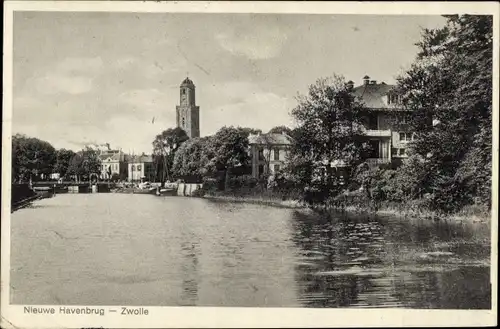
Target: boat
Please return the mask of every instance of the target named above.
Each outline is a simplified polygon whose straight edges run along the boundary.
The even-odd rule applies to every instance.
[[[155,194],[158,196],[176,196],[177,194],[177,189],[175,188],[160,188],[158,187]]]
[[[55,187],[41,186],[39,187],[32,187],[32,190],[38,195],[38,199],[50,198],[54,196],[55,196]]]
[[[124,188],[118,188],[114,190],[112,190],[113,193],[117,193],[134,194],[154,194],[156,189],[157,188],[139,189],[141,188],[131,187],[126,187]]]

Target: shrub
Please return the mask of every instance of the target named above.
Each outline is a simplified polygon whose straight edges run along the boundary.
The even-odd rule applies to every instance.
[[[120,180],[120,175],[117,173],[113,173],[110,180],[113,182],[116,182]]]
[[[228,187],[231,189],[249,188],[253,188],[257,186],[258,182],[258,180],[250,175],[241,175],[243,176],[230,177],[228,183]]]
[[[206,194],[206,190],[203,188],[199,189],[198,189],[192,192],[192,197],[202,197]]]
[[[202,191],[203,189],[204,193],[211,192],[215,192],[219,190],[219,184],[218,180],[214,178],[204,177],[203,180],[203,184]]]

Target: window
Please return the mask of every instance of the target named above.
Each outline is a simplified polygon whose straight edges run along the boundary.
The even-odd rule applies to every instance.
[[[275,161],[279,161],[279,149],[275,149],[274,152],[274,159]]]
[[[369,112],[361,118],[362,123],[366,129],[373,130],[378,130],[378,117],[377,113],[373,112]]]
[[[400,96],[398,95],[393,94],[389,94],[388,97],[388,104],[396,104],[400,103]]]
[[[186,90],[184,89],[182,89],[182,94],[186,94]]]
[[[406,149],[405,148],[401,148],[400,150],[399,148],[399,155],[401,156],[405,156],[406,154]]]
[[[280,171],[280,165],[274,165],[274,172],[276,173]]]
[[[391,152],[393,156],[397,156],[398,154],[398,149],[397,148],[393,148],[392,147]]]
[[[370,149],[368,152],[368,158],[379,158],[380,156],[380,141],[378,140],[370,140],[369,143]]]
[[[415,133],[406,133],[400,132],[400,141],[403,142],[409,142],[414,140],[415,138]]]
[[[263,173],[264,175],[264,167],[263,165],[259,165],[258,170],[258,174],[259,178]]]
[[[264,160],[264,153],[263,149],[259,149],[258,152],[258,159],[260,160]]]

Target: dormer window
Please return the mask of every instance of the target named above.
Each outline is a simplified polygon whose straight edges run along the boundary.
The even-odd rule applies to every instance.
[[[400,96],[396,94],[391,93],[387,95],[387,101],[389,105],[392,104],[399,104],[400,102]]]

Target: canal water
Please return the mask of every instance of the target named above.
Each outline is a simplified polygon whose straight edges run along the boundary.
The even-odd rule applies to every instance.
[[[489,226],[484,224],[454,224],[387,217],[343,217],[329,218],[308,212],[238,203],[215,202],[204,199],[123,194],[65,194],[38,201],[30,207],[11,214],[11,303],[19,304],[194,306],[303,307],[392,307],[454,309],[487,309],[491,307]]]

